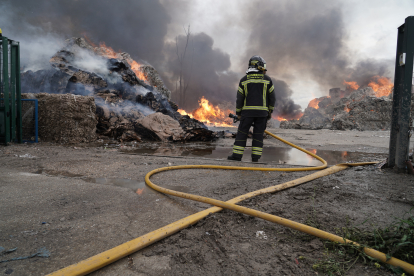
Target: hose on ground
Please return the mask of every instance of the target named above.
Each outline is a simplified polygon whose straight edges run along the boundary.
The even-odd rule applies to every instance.
[[[145,183],[153,189],[163,193],[210,204],[215,206],[182,219],[137,238],[70,266],[69,266],[48,275],[52,276],[63,275],[67,276],[71,275],[85,275],[140,250],[193,224],[212,213],[221,211],[223,208],[264,219],[317,237],[335,242],[352,244],[359,246],[357,243],[318,229],[286,219],[252,209],[237,205],[235,204],[244,200],[261,194],[272,193],[296,186],[327,175],[332,174],[345,169],[351,166],[358,166],[376,164],[376,162],[353,163],[339,164],[326,169],[327,165],[326,161],[320,157],[281,138],[267,131],[264,131],[269,135],[285,143],[310,155],[322,162],[323,165],[316,167],[292,168],[270,168],[250,167],[228,166],[206,165],[188,165],[164,167],[149,172],[145,177]],[[298,171],[323,170],[285,183],[251,192],[232,199],[226,202],[196,195],[175,191],[160,187],[151,182],[150,177],[154,174],[170,170],[177,170],[179,169],[218,169],[241,170],[266,171]],[[414,266],[396,258],[390,258],[388,261],[386,255],[373,249],[367,248],[363,248],[364,252],[369,256],[373,257],[385,263],[403,268],[408,273],[414,274]]]

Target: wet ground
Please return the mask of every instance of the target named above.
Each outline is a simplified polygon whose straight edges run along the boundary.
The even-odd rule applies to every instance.
[[[6,249],[18,248],[7,254],[0,254],[0,261],[33,254],[43,247],[51,253],[48,258],[37,256],[25,260],[0,262],[0,272],[15,275],[43,275],[82,260],[209,207],[205,204],[166,196],[144,186],[144,177],[147,172],[160,167],[190,164],[204,164],[270,167],[313,166],[318,163],[272,139],[266,139],[262,164],[251,164],[246,151],[245,162],[231,162],[224,159],[231,153],[232,138],[207,144],[194,143],[186,144],[123,144],[100,141],[91,145],[61,145],[46,143],[0,147],[0,246]],[[265,221],[227,211],[211,215],[189,228],[92,274],[101,275],[316,275],[311,265],[326,254],[322,241]],[[370,166],[350,169],[275,194],[258,196],[240,204],[303,223],[311,223],[321,229],[334,232],[339,228],[352,224],[368,229],[389,224],[396,217],[401,217],[414,206],[414,180],[412,176]],[[283,183],[311,173],[309,172],[266,172],[213,170],[172,170],[152,176],[152,181],[164,187],[223,200],[227,200],[250,191]],[[276,134],[309,150],[314,150],[331,164],[347,161],[383,160],[387,155],[388,132],[354,132],[286,130],[275,129]],[[347,275],[391,275],[387,271],[357,262]],[[257,235],[257,231],[263,231],[266,237]]]
[[[191,145],[172,145],[158,144],[140,145],[139,148],[120,150],[127,154],[133,154],[149,156],[153,155],[156,156],[194,158],[221,159],[225,159],[232,153],[232,147],[221,146],[215,143],[201,144],[195,143]],[[321,164],[319,160],[297,149],[292,148],[269,146],[264,146],[263,153],[260,162],[270,163],[273,162],[280,164],[287,164],[305,166],[318,166]],[[386,154],[370,153],[357,151],[353,152],[344,151],[322,150],[318,150],[314,148],[304,148],[307,150],[321,157],[327,161],[328,165],[332,165],[349,162],[355,160],[360,160],[365,159],[370,160],[373,158],[386,158]],[[242,161],[251,161],[251,147],[246,147]]]

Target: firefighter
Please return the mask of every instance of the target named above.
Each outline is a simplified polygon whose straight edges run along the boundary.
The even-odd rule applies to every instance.
[[[0,27],[0,39],[2,36],[2,31]]]
[[[228,156],[228,160],[241,161],[246,145],[248,134],[251,126],[253,125],[252,154],[252,162],[258,162],[262,154],[263,146],[263,137],[267,122],[271,117],[276,102],[274,87],[271,78],[266,75],[266,61],[261,57],[256,55],[250,58],[248,68],[244,77],[240,80],[237,93],[236,108],[236,114],[240,120],[240,122],[233,148],[233,154]]]

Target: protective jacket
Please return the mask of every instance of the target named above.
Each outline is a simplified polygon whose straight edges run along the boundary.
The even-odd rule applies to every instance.
[[[241,115],[244,117],[264,117],[268,116],[268,112],[272,113],[274,109],[276,99],[275,95],[274,88],[271,78],[259,71],[260,72],[249,72],[240,80],[237,94],[236,107],[236,115]]]

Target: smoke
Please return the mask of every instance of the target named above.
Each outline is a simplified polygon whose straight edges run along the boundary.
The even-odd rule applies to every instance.
[[[95,100],[96,105],[101,107],[105,107],[116,114],[129,114],[134,111],[138,111],[145,116],[155,113],[155,111],[148,107],[139,103],[129,101],[125,101],[123,102],[119,105],[112,104],[107,102],[101,98],[97,97]]]
[[[90,53],[90,51],[82,49],[79,49],[79,50],[74,57],[73,65],[83,70],[96,73],[101,75],[108,76],[110,72],[108,68],[108,59],[94,54]]]
[[[352,59],[353,55],[346,46],[347,35],[341,9],[341,2],[317,0],[313,1],[300,0],[298,1],[282,1],[266,3],[266,9],[255,9],[254,13],[250,12],[256,4],[247,5],[244,16],[249,17],[248,23],[251,30],[249,40],[249,47],[246,52],[246,59],[259,52],[267,61],[270,74],[279,79],[283,79],[289,82],[303,78],[310,78],[318,83],[323,91],[327,92],[329,88],[336,87],[345,81],[355,77],[363,84],[374,75],[390,74],[389,70],[394,64],[389,60],[374,61],[370,60],[355,61]]]
[[[4,11],[0,17],[0,24],[4,36],[21,42],[21,58],[26,66],[35,64],[38,68],[41,64],[45,65],[53,54],[62,47],[65,39],[72,37],[79,37],[86,34],[92,41],[105,42],[116,50],[120,50],[130,53],[133,58],[137,60],[141,57],[150,63],[157,65],[162,59],[161,53],[164,43],[164,38],[170,18],[166,10],[159,1],[133,0],[118,1],[100,0],[57,1],[41,0],[36,1],[26,0],[5,0],[0,6],[0,10]]]
[[[293,92],[285,82],[280,80],[276,80],[272,78],[272,81],[275,88],[274,90],[276,94],[276,102],[274,111],[274,115],[288,120],[293,119],[297,119],[301,117],[302,113],[300,105],[294,103],[294,102],[291,98]]]
[[[63,46],[63,41],[62,36],[54,32],[42,28],[42,26],[37,26],[32,24],[27,21],[27,17],[22,14],[27,7],[23,7],[20,9],[15,6],[13,1],[7,1],[0,4],[0,9],[3,13],[0,17],[0,26],[3,32],[3,36],[16,41],[20,42],[21,67],[25,70],[23,71],[30,70],[35,71],[50,68],[49,60],[51,56]]]
[[[214,47],[214,42],[213,38],[204,33],[200,33],[193,35],[191,34],[188,43],[185,35],[178,36],[176,42],[166,42],[164,52],[166,60],[165,70],[172,73],[164,78],[173,92],[174,100],[178,101],[180,106],[186,109],[191,110],[198,107],[198,101],[203,95],[212,103],[216,105],[224,101],[230,101],[235,102],[238,81],[241,76],[230,70],[231,63],[229,55],[221,50]],[[179,97],[180,85],[179,80],[181,72],[181,87],[183,94],[181,98]],[[184,57],[179,59],[177,56]]]
[[[128,52],[136,60],[145,60],[157,69],[172,92],[174,100],[180,99],[180,107],[191,110],[198,106],[198,100],[204,95],[213,105],[226,101],[235,102],[238,81],[243,76],[248,60],[251,56],[259,54],[267,61],[268,75],[275,79],[275,90],[277,97],[275,113],[286,118],[294,118],[301,108],[292,100],[293,92],[289,87],[292,83],[304,79],[313,81],[319,84],[321,91],[328,92],[329,88],[341,86],[344,81],[357,81],[360,86],[365,86],[374,75],[390,76],[392,72],[393,62],[389,60],[353,60],[354,55],[346,46],[346,42],[349,38],[346,31],[341,1],[307,0],[290,1],[286,0],[260,2],[256,1],[237,1],[240,12],[228,13],[220,19],[214,32],[222,34],[231,29],[226,27],[236,25],[246,33],[250,34],[246,44],[241,43],[239,48],[245,53],[238,63],[240,70],[231,71],[230,56],[214,44],[213,35],[199,32],[191,35],[184,62],[182,67],[177,57],[177,47],[181,54],[185,45],[186,37],[177,33],[181,30],[175,20],[188,20],[183,14],[191,13],[192,1],[161,0],[157,1],[135,0],[114,1],[106,0],[64,0],[60,1],[40,0],[3,0],[0,9],[5,12],[0,16],[0,25],[4,36],[21,42],[21,64],[25,70],[50,69],[48,61],[53,54],[61,48],[65,39],[85,35],[95,42],[104,42],[115,50]],[[177,94],[179,86],[178,81],[181,74],[186,93],[180,98]],[[172,31],[178,35],[177,41],[166,41],[167,33]],[[85,68],[92,66],[86,62],[78,65]],[[233,42],[238,45],[246,39]],[[294,91],[300,95],[305,91]]]

